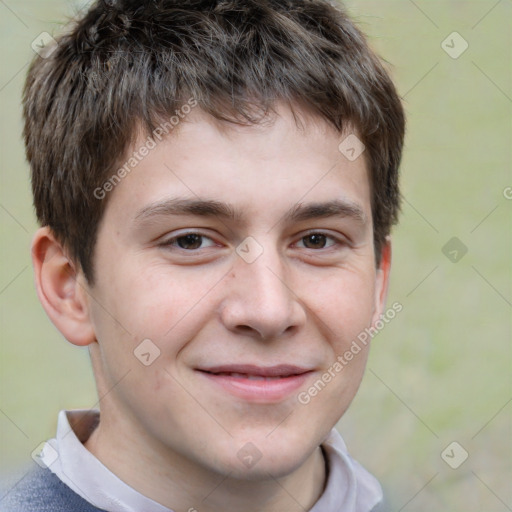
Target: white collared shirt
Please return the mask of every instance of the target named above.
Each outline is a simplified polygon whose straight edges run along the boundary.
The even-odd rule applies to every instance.
[[[79,411],[60,411],[58,419],[57,436],[46,443],[41,454],[41,459],[57,477],[75,492],[95,507],[113,512],[173,512],[172,510],[143,495],[126,484],[107,468],[82,445],[99,423],[99,413],[95,411]],[[332,429],[322,447],[327,459],[328,474],[325,490],[310,512],[368,512],[382,501],[382,491],[378,481],[348,454],[344,441],[336,429]],[[70,418],[75,426],[75,431],[70,427]]]

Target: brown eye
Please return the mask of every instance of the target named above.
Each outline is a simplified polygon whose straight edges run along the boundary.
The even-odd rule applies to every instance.
[[[199,232],[191,232],[187,233],[179,234],[178,235],[163,241],[159,246],[169,251],[188,251],[190,252],[195,251],[199,252],[204,249],[208,249],[216,246],[217,245],[212,238]]]
[[[178,246],[183,249],[192,250],[200,248],[202,244],[203,238],[200,234],[188,234],[183,236],[177,237],[176,240]]]
[[[313,234],[305,236],[301,239],[305,247],[309,249],[322,249],[326,247],[327,243],[327,236],[322,234]]]

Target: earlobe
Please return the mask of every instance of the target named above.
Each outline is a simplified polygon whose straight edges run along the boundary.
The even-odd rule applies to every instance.
[[[47,314],[52,322],[68,341],[76,345],[85,346],[95,341],[94,329],[90,320],[87,296],[84,286],[86,284],[82,274],[71,260],[62,246],[48,227],[41,227],[36,233],[32,242],[32,259],[35,276],[35,281],[38,297]]]

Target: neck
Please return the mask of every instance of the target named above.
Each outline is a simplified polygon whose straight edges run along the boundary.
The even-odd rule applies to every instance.
[[[239,480],[211,471],[163,447],[151,446],[151,442],[144,442],[145,434],[129,432],[124,428],[119,431],[119,425],[111,425],[102,417],[100,423],[89,439],[84,443],[86,448],[111,471],[122,480],[140,493],[177,512],[185,511],[217,512],[225,510],[244,510],[244,512],[275,512],[284,510],[291,512],[309,510],[319,498],[323,491],[326,478],[325,460],[321,448],[316,448],[303,464],[291,473],[281,478],[275,478],[268,473],[268,478],[257,480]],[[121,430],[124,436],[117,435]]]

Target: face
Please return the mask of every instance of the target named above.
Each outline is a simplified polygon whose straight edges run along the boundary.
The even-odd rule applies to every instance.
[[[242,127],[215,122],[196,108],[173,136],[161,142],[112,190],[99,230],[95,254],[95,283],[88,287],[90,319],[98,344],[93,348],[95,370],[102,402],[102,423],[132,440],[140,452],[177,460],[211,471],[249,479],[286,475],[303,464],[347,409],[361,381],[369,345],[363,345],[349,361],[343,356],[362,331],[376,321],[382,308],[387,280],[386,256],[382,270],[375,267],[369,179],[363,156],[351,162],[340,153],[338,146],[344,137],[322,121],[307,116],[299,129],[291,113],[283,107],[271,125]]]

